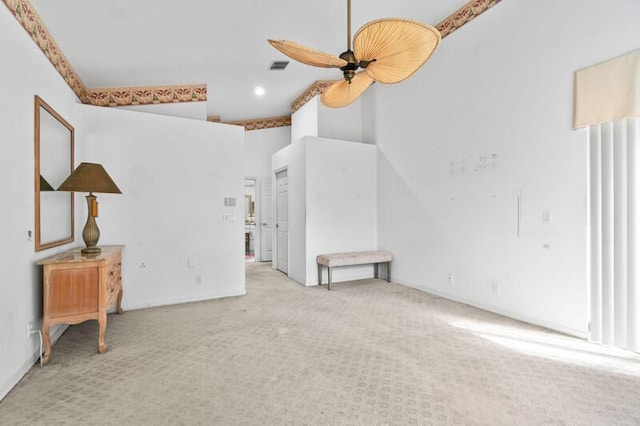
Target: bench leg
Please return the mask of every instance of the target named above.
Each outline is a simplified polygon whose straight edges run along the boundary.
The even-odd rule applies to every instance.
[[[374,278],[378,278],[378,265],[379,265],[378,263],[374,263]]]
[[[331,267],[327,267],[328,271],[328,290],[331,290],[332,276],[332,269]]]
[[[320,264],[318,264],[318,285],[322,285],[322,265]]]
[[[387,278],[387,282],[390,282],[391,272],[391,262],[386,262],[387,268],[386,266]]]

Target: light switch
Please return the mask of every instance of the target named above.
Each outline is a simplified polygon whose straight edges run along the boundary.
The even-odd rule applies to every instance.
[[[223,217],[224,222],[235,222],[236,220],[236,213],[225,213],[224,212]]]
[[[224,202],[225,204],[223,205],[228,206],[232,206],[230,207],[236,206],[236,198],[234,197],[225,197]]]

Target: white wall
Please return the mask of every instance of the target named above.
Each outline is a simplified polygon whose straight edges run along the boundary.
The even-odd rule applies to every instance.
[[[244,251],[244,176],[243,171],[244,131],[242,127],[121,110],[79,105],[77,116],[82,125],[77,137],[87,148],[86,160],[101,163],[122,191],[121,195],[99,193],[100,213],[98,224],[101,230],[100,244],[124,244],[123,264],[124,310],[245,294]],[[224,197],[236,197],[236,207],[224,207]],[[236,213],[236,221],[223,222],[224,213]],[[77,212],[78,218],[86,214],[86,208]]]
[[[332,139],[337,139],[360,142],[363,141],[363,106],[361,98],[357,100],[347,107],[341,108],[328,108],[321,104],[319,95],[316,95],[302,107],[292,115],[291,138],[291,142],[296,142],[306,136],[314,136]]]
[[[136,111],[170,116],[203,120],[207,120],[207,101],[201,102],[189,102],[171,103],[157,104],[135,105],[116,107],[116,108],[120,109]]]
[[[272,172],[271,165],[271,156],[275,153],[291,143],[291,126],[283,127],[249,131],[245,132],[245,151],[244,155],[245,161],[245,176],[262,178],[271,176]]]
[[[294,143],[306,136],[318,136],[318,111],[320,104],[318,96],[315,96],[299,109],[292,114],[291,135],[291,142]]]
[[[317,271],[316,256],[321,253],[376,249],[376,146],[367,144],[307,136],[273,155],[273,171],[288,168],[289,189],[289,277],[305,285],[317,285]],[[333,277],[335,282],[372,276],[373,266],[337,268]],[[274,250],[274,263],[278,257]]]
[[[573,71],[638,48],[640,3],[632,0],[616,0],[608,2],[571,0],[561,1],[505,1],[445,39],[428,64],[408,81],[392,86],[377,85],[375,95],[375,139],[380,150],[378,182],[379,247],[394,252],[393,280],[518,318],[577,335],[586,335],[588,316],[587,242],[587,133],[571,130]],[[521,193],[520,236],[517,232],[517,195]],[[543,212],[551,213],[551,223],[543,222]],[[500,295],[492,292],[493,283],[500,286]],[[447,274],[453,273],[454,283],[448,283]]]
[[[340,108],[330,108],[323,105],[319,102],[318,111],[318,132],[317,136],[330,139],[337,139],[360,142],[363,141],[363,123],[362,104],[361,97],[346,107]],[[315,99],[319,99],[318,95]]]
[[[308,137],[302,140],[306,145],[306,285],[316,285],[318,281],[316,256],[324,253],[375,250],[377,246],[376,175],[376,162],[377,148],[373,145],[334,139]],[[336,282],[365,278],[373,276],[373,265],[334,268],[331,281]],[[323,283],[327,278],[325,269]]]
[[[38,260],[72,247],[68,245],[35,253],[34,244],[28,237],[28,231],[34,231],[34,95],[39,95],[72,125],[78,126],[73,107],[78,100],[44,55],[4,4],[0,8],[0,49],[3,58],[0,62],[0,90],[2,94],[0,101],[0,114],[2,121],[0,128],[0,174],[5,182],[0,213],[0,233],[2,240],[0,247],[0,400],[36,361],[38,349],[37,335],[27,336],[26,331],[27,323],[32,321],[36,327],[40,327],[42,312],[41,296],[42,292],[41,271],[34,263]]]

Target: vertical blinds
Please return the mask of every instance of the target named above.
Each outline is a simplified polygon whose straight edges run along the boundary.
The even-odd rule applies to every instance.
[[[640,352],[640,209],[640,123],[640,117],[591,125],[589,129],[590,151],[590,222],[591,340]]]

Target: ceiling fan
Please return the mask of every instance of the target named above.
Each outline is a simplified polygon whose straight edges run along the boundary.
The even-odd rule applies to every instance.
[[[351,0],[347,0],[347,50],[337,56],[307,47],[292,41],[268,39],[270,44],[284,54],[293,59],[308,65],[327,68],[338,68],[343,71],[344,79],[334,83],[321,94],[321,101],[325,106],[337,108],[347,106],[355,100],[374,82],[390,84],[401,82],[415,73],[429,58],[440,42],[441,36],[437,28],[415,21],[397,18],[386,18],[368,22],[357,31],[353,39],[353,51],[351,41]]]

